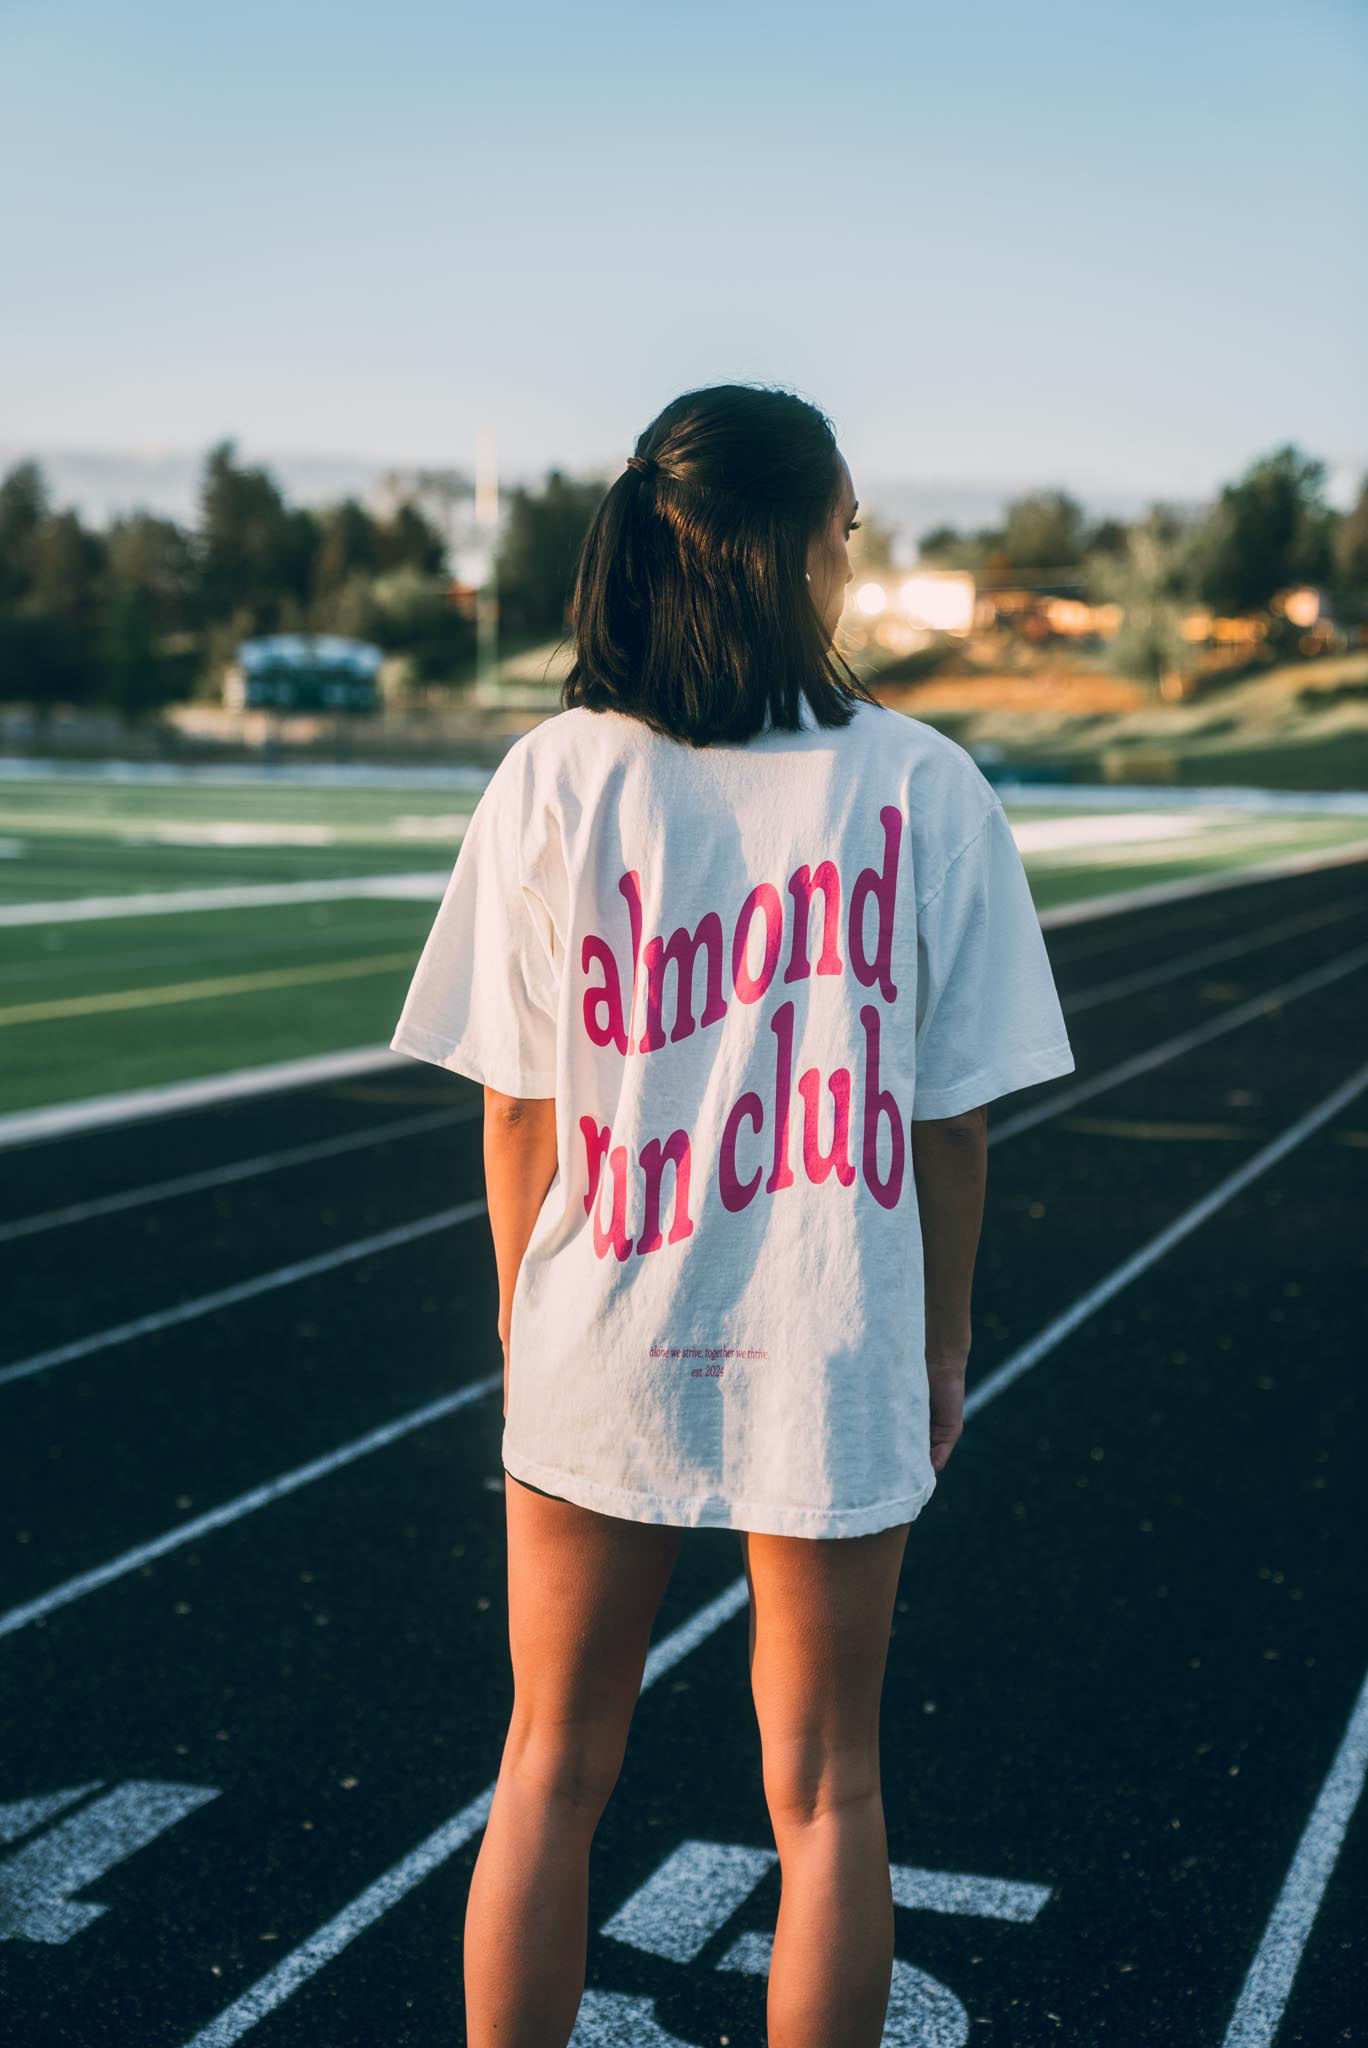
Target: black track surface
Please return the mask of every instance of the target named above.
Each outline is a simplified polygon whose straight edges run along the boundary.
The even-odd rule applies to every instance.
[[[896,1953],[908,2018],[890,2012],[889,2043],[1220,2047],[1368,1673],[1364,1093],[1355,1097],[1106,1301],[976,1413],[909,1541],[882,1713],[884,1786],[892,1864],[1044,1888],[1037,1909],[1014,1919],[899,1905]],[[0,1997],[5,2048],[176,2048],[237,2038],[268,2048],[435,2048],[463,2042],[459,1931],[479,1831],[314,1967],[308,1955],[251,2024],[213,2024],[495,1779],[510,1705],[497,1390],[0,1634],[3,1699]],[[1368,868],[1352,864],[1051,931],[1048,939],[1079,1072],[994,1105],[987,1212],[976,1281],[971,1389],[1354,1072],[1366,1057],[1364,966],[998,1142],[1011,1117],[1368,941]],[[0,1385],[3,1607],[12,1610],[499,1367],[489,1229],[480,1215],[234,1304],[118,1339]],[[428,1130],[0,1243],[2,1368],[480,1196],[482,1190],[477,1088],[397,1056],[390,1073],[0,1152],[0,1223],[428,1112]],[[625,1767],[594,1844],[588,1989],[576,2043],[763,2044],[764,1975],[719,1964],[740,1935],[772,1933],[780,1879],[772,1863],[689,1962],[649,1952],[602,1928],[685,1842],[771,1849],[740,1605],[641,1695]],[[1281,1937],[1291,1992],[1256,2040],[1303,2048],[1368,2040],[1368,1814],[1360,1801],[1332,1837],[1333,1865],[1304,1932]],[[136,1786],[188,1787],[183,1816],[84,1878],[62,1824]],[[665,1641],[739,1578],[734,1533],[689,1531],[652,1640]],[[1071,997],[1306,914],[1303,930],[1070,1014]],[[20,1806],[82,1792],[45,1820]],[[58,1939],[71,1905],[102,1910]]]

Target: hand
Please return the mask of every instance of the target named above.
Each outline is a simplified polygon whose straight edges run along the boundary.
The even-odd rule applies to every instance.
[[[953,1449],[963,1432],[963,1412],[967,1358],[966,1349],[926,1356],[930,1400],[930,1452],[932,1465],[937,1474],[943,1471]]]

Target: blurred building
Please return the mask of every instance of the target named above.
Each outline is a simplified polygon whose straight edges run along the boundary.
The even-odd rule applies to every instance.
[[[243,640],[224,673],[223,706],[236,711],[263,709],[371,713],[379,709],[379,673],[385,654],[376,645],[336,635],[279,634]]]

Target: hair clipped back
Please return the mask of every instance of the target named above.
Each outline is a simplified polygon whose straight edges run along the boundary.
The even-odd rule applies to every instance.
[[[576,656],[562,688],[562,705],[631,714],[658,732],[702,747],[717,739],[744,740],[768,725],[797,731],[803,698],[818,725],[844,725],[871,693],[827,642],[806,578],[808,547],[830,521],[842,487],[834,429],[817,406],[775,387],[727,384],[685,393],[658,413],[597,509],[579,554],[571,604]]]

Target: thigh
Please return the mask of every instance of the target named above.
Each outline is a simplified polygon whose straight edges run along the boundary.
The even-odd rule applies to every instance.
[[[590,1747],[605,1766],[621,1755],[644,1670],[651,1630],[682,1542],[683,1528],[620,1520],[530,1488],[506,1473],[509,1627],[515,1693],[514,1718],[523,1730]]]
[[[910,1524],[901,1524],[867,1536],[839,1539],[809,1539],[742,1532],[741,1541],[751,1601],[751,1681],[768,1787],[780,1798],[801,1802],[816,1798],[835,1770],[878,1780],[879,1710],[897,1587]]]

